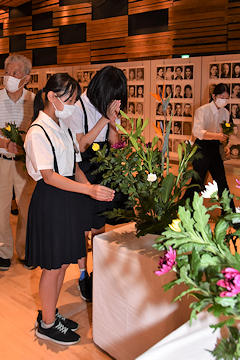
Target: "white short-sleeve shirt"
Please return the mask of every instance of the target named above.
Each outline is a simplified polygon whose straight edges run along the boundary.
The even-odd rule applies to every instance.
[[[0,128],[6,127],[7,123],[15,123],[19,128],[19,130],[27,132],[32,120],[33,112],[33,105],[35,94],[31,92],[24,89],[22,95],[16,103],[9,97],[6,90],[2,89],[0,92]],[[15,156],[15,154],[9,152],[5,149],[1,147],[0,152],[1,153],[9,157]],[[5,138],[1,132],[0,134],[0,138]]]
[[[74,112],[72,116],[67,119],[64,120],[68,127],[72,129],[75,133],[81,133],[85,134],[85,126],[84,128],[85,120],[84,113],[80,100],[78,100],[75,105],[76,106],[76,110]],[[81,96],[85,109],[86,109],[88,125],[88,131],[89,131],[95,126],[102,116],[102,115],[94,106],[90,101],[87,96],[85,91]],[[95,139],[94,142],[102,142],[106,140],[106,136],[108,128],[108,125],[105,125],[98,135]],[[119,124],[120,124],[120,119],[116,118],[115,122]]]
[[[220,124],[225,121],[229,123],[230,115],[226,108],[222,108],[218,109],[217,108],[213,100],[212,102],[204,105],[200,107],[195,111],[194,118],[194,124],[192,132],[195,137],[200,139],[201,140],[202,140],[205,133],[208,132],[216,133],[220,133],[222,132]]]
[[[42,111],[40,111],[38,118],[32,123],[41,125],[47,133],[54,147],[58,166],[59,174],[63,176],[69,176],[73,175],[74,161],[74,151],[73,142],[68,130],[68,128],[64,122],[59,119],[59,125],[56,124],[55,121]],[[54,169],[54,159],[52,147],[43,130],[43,129],[38,126],[34,126],[29,129],[26,136],[24,145],[26,152],[26,165],[29,175],[36,181],[40,180],[42,177],[40,170]],[[81,156],[79,152],[76,156],[76,162],[81,161]],[[73,133],[73,139],[79,151],[79,149],[75,135]]]

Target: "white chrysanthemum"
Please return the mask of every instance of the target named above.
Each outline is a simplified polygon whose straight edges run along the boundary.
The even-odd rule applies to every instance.
[[[218,186],[215,180],[213,180],[213,184],[209,182],[208,185],[205,185],[206,190],[202,191],[201,194],[203,198],[212,198],[210,197],[214,194],[212,193],[218,193]]]
[[[157,178],[156,174],[151,173],[149,174],[148,175],[147,179],[149,182],[153,182],[157,180]]]
[[[235,207],[236,213],[240,213],[240,207],[236,207],[236,209]]]

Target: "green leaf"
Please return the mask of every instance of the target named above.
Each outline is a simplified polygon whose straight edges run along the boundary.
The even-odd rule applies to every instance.
[[[213,256],[209,253],[210,254],[206,254],[202,255],[200,263],[203,268],[205,268],[209,266],[213,266],[220,265],[221,263],[221,261],[219,257],[215,256]]]

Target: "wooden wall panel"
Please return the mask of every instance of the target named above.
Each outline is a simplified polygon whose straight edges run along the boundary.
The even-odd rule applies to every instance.
[[[33,50],[25,50],[27,51],[22,51],[18,53],[28,58],[31,62],[32,63],[33,56],[32,51]]]
[[[95,41],[91,42],[91,62],[104,62],[109,59],[110,56],[112,60],[120,60],[127,59],[126,52],[126,39],[124,38],[119,38],[117,39],[105,40],[99,41]]]
[[[16,7],[21,5],[29,1],[30,0],[1,0],[1,1],[0,5],[3,6],[12,7]]]
[[[9,18],[9,11],[8,10],[4,11],[6,10],[0,10],[0,23],[4,23],[2,22],[6,20]]]
[[[9,53],[9,38],[7,37],[5,38],[0,38],[0,54],[5,54]]]
[[[163,57],[170,56],[172,51],[172,44],[169,32],[160,32],[160,33],[132,36],[127,38],[126,47],[127,56],[129,60],[138,59],[145,58],[143,59],[150,58]]]
[[[59,7],[59,0],[32,0],[32,15],[36,15],[42,13],[53,11]]]
[[[80,44],[66,45],[58,46],[57,51],[58,65],[85,64],[90,64],[90,44],[88,43],[84,43]]]
[[[112,39],[116,38],[127,37],[128,35],[128,16],[121,16],[119,17],[109,18],[105,19],[97,20],[87,23],[87,41],[93,41],[107,39]]]
[[[90,21],[92,17],[92,4],[90,3],[83,3],[85,4],[81,4],[69,6],[62,6],[57,9],[59,10],[54,10],[53,15],[53,25],[54,27],[58,27],[64,25],[76,24]]]
[[[26,49],[30,49],[41,48],[58,46],[59,44],[59,31],[58,27],[53,29],[43,30],[27,32],[26,37]]]
[[[229,3],[228,8],[228,51],[239,51],[240,49],[240,1],[232,3]]]
[[[29,17],[22,17],[20,22],[19,18],[13,19],[9,19],[4,21],[3,24],[3,36],[9,36],[13,35],[24,34],[27,32],[32,30],[32,16],[27,16]]]
[[[226,51],[227,49],[228,34],[227,21],[227,12],[228,0],[215,0],[209,1],[205,0],[201,1],[193,0],[191,2],[191,6],[189,6],[189,1],[185,0],[175,2],[169,10],[169,29],[171,36],[173,49],[172,50],[172,54],[185,54],[183,53],[191,54],[205,52]]]
[[[172,6],[173,2],[173,0],[140,0],[142,1],[136,0],[128,0],[128,15],[137,14],[152,11],[169,8]]]

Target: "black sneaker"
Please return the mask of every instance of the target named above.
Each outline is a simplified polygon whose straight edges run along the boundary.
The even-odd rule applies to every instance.
[[[92,279],[91,275],[90,278],[88,274],[86,271],[86,275],[84,279],[80,281],[80,278],[79,280],[79,284],[78,288],[80,291],[80,295],[82,299],[88,302],[92,302]]]
[[[77,330],[79,325],[74,321],[66,318],[61,315],[58,311],[58,309],[56,309],[56,320],[61,320],[62,324],[70,329],[70,330],[75,331]],[[36,329],[40,323],[42,319],[42,311],[40,310],[38,310],[38,316],[35,325]]]
[[[11,263],[10,259],[4,259],[0,257],[0,270],[8,270],[10,267]]]
[[[42,339],[47,340],[51,340],[56,343],[62,345],[67,345],[67,346],[76,344],[80,340],[80,336],[62,324],[61,320],[56,319],[54,324],[51,328],[47,329],[44,329],[41,325],[41,321],[39,324],[37,329],[36,330],[36,336]]]
[[[26,268],[28,270],[33,270],[37,268],[31,265],[28,265],[27,261],[25,260],[21,260],[19,261],[23,264],[24,268]]]

